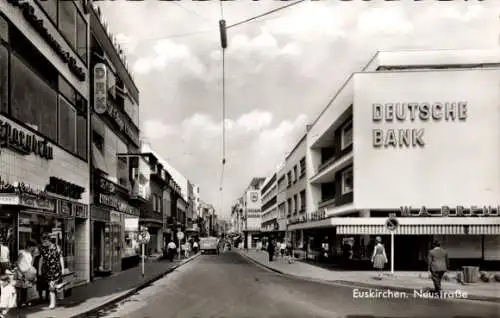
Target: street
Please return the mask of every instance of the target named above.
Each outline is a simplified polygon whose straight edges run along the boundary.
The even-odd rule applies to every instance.
[[[124,317],[128,318],[183,317],[215,317],[219,318],[246,317],[353,317],[365,315],[372,317],[500,317],[500,304],[462,300],[450,301],[409,298],[403,299],[353,299],[353,287],[318,283],[290,278],[267,270],[247,260],[235,252],[226,252],[219,255],[203,255],[129,298],[88,317]]]

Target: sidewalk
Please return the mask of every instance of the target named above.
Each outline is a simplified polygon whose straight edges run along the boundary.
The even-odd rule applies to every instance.
[[[317,266],[300,261],[296,261],[290,264],[279,257],[272,262],[269,262],[267,252],[261,251],[250,250],[246,252],[242,250],[236,250],[242,255],[276,272],[283,274],[310,280],[346,284],[355,287],[389,288],[401,291],[412,292],[415,290],[428,290],[434,287],[427,272],[396,272],[392,276],[389,271],[380,281],[376,279],[377,274],[373,271],[337,271],[325,269]],[[452,291],[459,290],[467,293],[469,300],[500,301],[500,283],[496,282],[469,284],[461,284],[452,279],[448,281],[443,281],[443,289],[446,291]]]
[[[47,311],[42,308],[48,304],[35,306],[28,308],[13,309],[12,313],[15,317],[38,318],[63,317],[78,317],[90,311],[94,311],[107,305],[125,298],[168,273],[174,270],[178,267],[190,261],[200,254],[195,254],[189,258],[172,262],[163,259],[149,260],[145,261],[145,276],[142,277],[140,265],[136,267],[117,273],[109,277],[99,279],[87,284],[72,290],[72,295],[62,300],[58,300],[58,307],[53,310]]]

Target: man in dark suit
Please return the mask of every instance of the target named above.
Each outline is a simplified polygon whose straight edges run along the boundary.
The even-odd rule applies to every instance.
[[[444,274],[448,268],[448,254],[444,249],[440,247],[440,243],[437,241],[433,241],[433,249],[429,250],[428,261],[428,265],[431,275],[435,290],[436,294],[441,292],[441,282]]]

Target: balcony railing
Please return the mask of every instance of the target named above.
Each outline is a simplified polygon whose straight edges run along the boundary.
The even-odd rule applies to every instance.
[[[338,158],[337,156],[333,156],[330,158],[325,162],[319,165],[318,169],[318,173],[325,169],[331,164],[337,160]]]
[[[330,205],[334,205],[335,203],[336,198],[330,198],[328,199],[322,200],[318,202],[318,208],[323,208]]]

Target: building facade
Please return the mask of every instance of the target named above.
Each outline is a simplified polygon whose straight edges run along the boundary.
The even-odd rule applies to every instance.
[[[496,119],[500,110],[498,80],[500,73],[499,51],[464,51],[443,50],[427,51],[378,52],[361,73],[353,74],[337,93],[322,114],[310,127],[307,139],[307,157],[310,197],[307,208],[318,216],[290,226],[291,230],[324,230],[318,238],[332,255],[340,255],[349,249],[351,266],[369,267],[375,236],[381,236],[387,248],[388,255],[394,257],[395,270],[427,269],[426,256],[432,240],[438,239],[448,251],[452,270],[471,263],[486,268],[497,266],[500,259],[499,248],[500,220],[498,216],[498,196],[500,192],[498,137],[500,133]],[[399,225],[391,230],[384,225],[390,215],[396,217]],[[468,155],[466,149],[474,149],[474,155]]]
[[[307,141],[306,135],[304,134],[286,157],[283,172],[282,182],[285,182],[283,190],[285,194],[285,203],[282,205],[285,209],[287,227],[288,226],[307,220],[307,215],[306,211],[307,205],[307,176],[306,163]],[[298,249],[307,248],[304,241],[305,237],[303,231],[297,231],[287,228],[287,241],[291,242],[293,247]]]
[[[125,59],[113,36],[108,32],[106,24],[97,7],[90,6],[89,10],[90,18],[90,68],[92,72],[90,89],[92,104],[90,137],[91,141],[91,218],[92,262],[93,274],[97,276],[126,269],[137,265],[139,261],[138,246],[135,233],[140,213],[139,207],[149,200],[148,186],[142,185],[143,179],[149,180],[148,163],[142,158],[138,159],[137,166],[132,168],[131,164],[134,160],[127,155],[140,153],[138,106],[139,102],[139,91],[127,68]]]
[[[273,173],[270,177],[266,178],[261,190],[261,209],[262,213],[261,222],[261,231],[264,232],[271,233],[277,231],[279,226],[277,221],[278,217],[277,200],[277,174]]]
[[[256,248],[258,243],[260,242],[261,224],[261,197],[260,190],[266,178],[258,177],[254,177],[251,181],[244,193],[242,203],[243,203],[244,227],[243,231],[244,235],[244,248]]]
[[[0,158],[0,235],[9,247],[11,261],[15,261],[19,250],[26,247],[28,241],[33,240],[39,243],[42,233],[48,233],[63,251],[65,266],[73,275],[68,276],[69,287],[89,282],[89,212],[88,207],[90,195],[88,138],[89,102],[88,9],[80,2],[36,2],[2,1],[0,5],[0,60],[1,84],[0,97],[0,144],[2,152]]]

